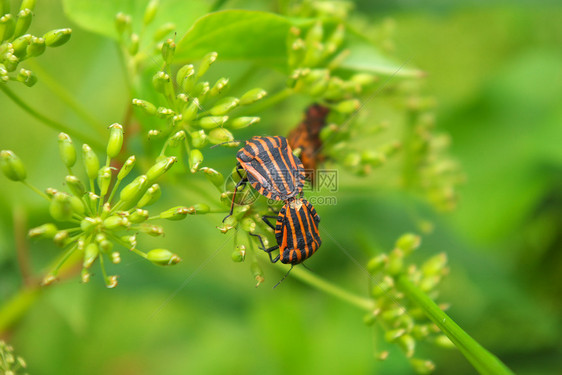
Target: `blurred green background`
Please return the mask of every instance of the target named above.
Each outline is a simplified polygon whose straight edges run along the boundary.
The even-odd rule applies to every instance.
[[[396,56],[427,72],[424,91],[438,99],[437,125],[452,136],[452,153],[464,168],[468,180],[461,190],[458,210],[449,214],[437,214],[420,202],[414,202],[424,218],[434,223],[435,231],[425,236],[418,255],[426,257],[444,250],[449,257],[452,272],[442,283],[440,301],[451,302],[450,315],[465,330],[519,374],[557,374],[562,367],[562,104],[562,7],[555,2],[423,2],[423,6],[410,1],[386,2],[366,0],[356,3],[356,12],[372,23],[394,19]],[[47,290],[6,337],[26,360],[31,374],[214,374],[224,373],[311,374],[412,373],[409,364],[396,349],[385,362],[378,362],[372,355],[380,345],[376,330],[363,324],[361,312],[290,277],[274,291],[270,288],[283,274],[272,268],[266,268],[266,284],[256,289],[247,267],[230,261],[231,241],[216,230],[222,216],[208,215],[166,225],[166,243],[185,259],[173,269],[157,268],[134,257],[124,257],[118,289],[108,290],[96,279],[84,286],[75,278]],[[71,43],[42,57],[39,65],[90,107],[101,121],[109,124],[123,118],[126,96],[116,50],[111,41],[83,31],[66,19],[59,1],[38,1],[32,32],[67,26],[74,28]],[[377,183],[376,175],[348,183],[341,174],[337,207],[321,207],[322,227],[363,264],[369,256],[357,245],[366,234],[384,249],[390,249],[397,236],[406,231],[417,231],[417,219],[407,212],[413,198],[401,194],[370,191]],[[26,163],[32,180],[37,186],[51,186],[61,181],[65,172],[59,166],[55,131],[42,126],[2,95],[0,99],[0,148],[15,150]],[[28,228],[49,220],[45,204],[31,193],[2,178],[0,186],[0,305],[16,292],[21,283],[14,248],[14,215],[25,215]],[[359,294],[367,294],[367,278],[326,236],[320,252],[307,263],[316,273]],[[437,364],[436,374],[471,374],[476,372],[457,351],[425,346],[420,351]],[[17,92],[54,117],[71,124],[74,118],[46,89],[39,73],[39,83],[32,89],[17,87]],[[36,273],[58,252],[54,246],[32,241],[29,247]],[[262,119],[263,133],[272,128],[283,134],[296,125],[302,114],[285,115],[295,122],[275,123],[275,116]],[[248,7],[245,2],[231,1],[227,7]],[[179,197],[192,205],[192,197]],[[168,204],[176,199],[168,192]]]

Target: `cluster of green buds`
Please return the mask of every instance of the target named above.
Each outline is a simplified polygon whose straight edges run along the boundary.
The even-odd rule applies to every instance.
[[[325,1],[305,0],[303,1],[293,3],[291,7],[288,11],[289,15],[312,19],[314,18],[329,19],[344,20],[348,18],[349,13],[354,7],[354,3],[351,1]]]
[[[64,44],[71,38],[71,29],[68,28],[52,30],[41,36],[36,36],[26,33],[30,26],[34,15],[33,11],[36,0],[23,0],[20,5],[19,10],[15,14],[10,13],[10,0],[0,0],[0,84],[3,84],[10,80],[21,82],[29,87],[33,86],[37,81],[36,75],[30,70],[23,68],[18,69],[19,63],[29,58],[36,57],[44,53],[47,47],[56,47]]]
[[[176,28],[175,24],[171,23],[165,23],[158,27],[152,36],[152,41],[146,41],[141,40],[141,35],[145,35],[145,28],[153,23],[159,8],[160,0],[150,0],[145,9],[142,24],[142,29],[138,32],[133,31],[133,22],[131,14],[119,13],[115,16],[115,24],[118,40],[124,57],[127,64],[128,74],[134,76],[138,71],[139,66],[144,62],[151,59],[154,55],[158,54],[162,47],[164,39],[174,32]]]
[[[449,156],[450,137],[446,134],[435,134],[435,121],[432,110],[436,103],[432,98],[413,96],[406,105],[409,112],[409,122],[404,146],[406,167],[403,182],[406,188],[414,189],[418,191],[436,208],[443,211],[452,211],[457,205],[457,196],[456,192],[457,186],[464,182],[465,177],[459,164]]]
[[[360,103],[357,96],[373,85],[377,80],[376,76],[366,73],[357,73],[348,78],[339,77],[335,71],[348,54],[348,50],[341,48],[345,38],[345,27],[342,23],[338,25],[325,36],[326,31],[323,23],[319,21],[304,33],[301,28],[293,27],[290,31],[290,35],[288,47],[290,75],[289,85],[294,90],[308,95],[337,112],[348,116],[359,109]]]
[[[370,123],[366,126],[354,123],[363,121],[355,118],[350,121],[341,125],[337,125],[331,122],[321,130],[320,137],[323,145],[322,152],[327,157],[326,168],[335,168],[337,165],[345,167],[346,171],[360,176],[364,176],[370,174],[375,169],[386,165],[389,160],[401,151],[401,142],[397,139],[391,139],[385,134],[388,128],[388,123],[385,121],[380,121],[376,123]],[[380,137],[382,141],[377,141],[375,137]]]
[[[13,347],[0,340],[0,368],[1,374],[8,375],[27,375],[26,368],[26,363],[23,358],[14,354]]]
[[[404,234],[397,241],[393,250],[388,253],[381,253],[370,260],[366,267],[371,275],[371,295],[374,301],[374,309],[364,317],[365,324],[371,325],[377,323],[384,333],[385,342],[397,344],[408,359],[416,372],[422,374],[431,372],[435,366],[431,361],[415,357],[417,343],[423,341],[429,342],[442,347],[453,348],[453,343],[430,321],[419,307],[410,304],[404,294],[396,285],[397,278],[404,275],[421,291],[434,299],[439,295],[436,289],[444,275],[448,274],[447,259],[444,253],[433,256],[426,261],[419,267],[413,264],[406,266],[405,260],[421,243],[420,237],[413,234]],[[380,360],[386,359],[389,354],[388,350],[381,350],[377,355]],[[441,305],[441,309],[447,309],[446,305]]]
[[[120,251],[126,249],[158,265],[172,265],[181,261],[178,256],[166,249],[155,249],[148,252],[143,252],[137,248],[137,234],[144,233],[153,236],[163,236],[163,227],[151,223],[156,219],[180,220],[197,211],[208,212],[209,207],[174,207],[152,216],[146,208],[155,203],[161,195],[161,190],[156,181],[176,163],[176,157],[167,157],[157,162],[143,174],[133,178],[131,173],[135,165],[135,155],[131,156],[122,164],[110,162],[120,154],[123,142],[123,127],[116,123],[109,127],[110,131],[105,165],[100,166],[100,159],[87,143],[82,146],[82,164],[86,178],[84,183],[74,172],[77,159],[77,152],[71,139],[66,133],[60,133],[58,138],[60,155],[68,171],[64,183],[66,191],[48,188],[45,194],[27,181],[27,173],[21,160],[11,151],[3,150],[0,154],[0,166],[5,176],[14,181],[20,181],[49,201],[49,213],[56,223],[46,223],[29,231],[29,237],[50,239],[65,250],[49,273],[43,278],[43,284],[48,285],[55,281],[61,268],[65,263],[69,266],[82,261],[82,282],[88,282],[91,275],[90,270],[95,261],[99,262],[106,286],[111,288],[117,286],[117,276],[109,276],[104,265],[108,260],[115,264],[119,263],[121,259]]]
[[[138,99],[133,99],[133,105],[148,115],[164,121],[163,125],[149,131],[149,136],[153,141],[163,140],[160,156],[175,154],[182,163],[186,156],[190,172],[194,173],[202,167],[203,155],[200,149],[209,143],[216,144],[234,141],[231,131],[247,127],[258,122],[261,118],[249,116],[232,116],[238,108],[252,104],[261,99],[266,95],[265,91],[259,88],[250,90],[239,97],[227,96],[223,95],[228,88],[228,78],[220,78],[212,85],[203,79],[204,75],[217,58],[217,53],[213,52],[206,55],[201,61],[197,68],[190,64],[180,67],[175,74],[172,74],[170,65],[175,51],[175,42],[169,38],[162,46],[161,52],[165,62],[164,68],[156,73],[153,77],[153,85],[156,91],[164,96],[168,106],[157,106],[149,101]],[[236,146],[238,142],[233,142],[228,144]]]

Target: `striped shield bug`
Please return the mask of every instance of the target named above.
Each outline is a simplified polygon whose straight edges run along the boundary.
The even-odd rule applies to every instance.
[[[285,264],[299,264],[313,255],[321,245],[321,240],[318,225],[321,219],[312,205],[304,198],[289,200],[280,211],[277,216],[263,216],[262,220],[275,231],[277,245],[266,249],[261,236],[251,233],[250,234],[259,238],[263,249],[269,256],[272,263],[280,261]],[[279,255],[273,259],[271,252],[279,248]],[[269,219],[277,220],[274,226]]]
[[[270,199],[286,201],[293,198],[302,192],[305,178],[304,168],[299,158],[293,155],[292,150],[283,136],[266,137],[256,136],[245,142],[245,146],[237,152],[237,171],[241,178],[234,189],[230,213],[225,219],[232,215],[236,193],[239,187],[249,182],[259,193]],[[240,173],[241,169],[247,173],[244,178]]]

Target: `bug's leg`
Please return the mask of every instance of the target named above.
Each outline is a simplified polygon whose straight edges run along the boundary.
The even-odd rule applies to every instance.
[[[263,216],[262,217],[262,221],[267,224],[270,228],[274,230],[276,229],[274,225],[269,222],[268,219],[277,219],[277,216],[265,215]]]
[[[289,270],[285,275],[273,288],[274,289],[282,282],[285,280],[285,279],[289,274],[292,270],[294,266],[294,264],[291,264],[291,268]]]
[[[260,235],[255,234],[248,232],[250,235],[258,238],[261,244],[261,249],[266,252],[269,256],[271,262],[274,263],[278,261],[280,257],[280,255],[278,255],[274,260],[271,254],[271,252],[278,249],[280,247],[277,245],[270,248],[266,249],[262,239]]]
[[[248,180],[243,178],[238,182],[234,188],[234,192],[231,204],[230,212],[229,213],[222,221],[224,224],[224,222],[228,217],[232,216],[234,207],[234,203],[237,192],[239,187],[246,184],[248,181]]]

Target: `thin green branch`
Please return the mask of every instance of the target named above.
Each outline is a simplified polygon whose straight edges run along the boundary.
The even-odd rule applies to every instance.
[[[41,82],[45,84],[48,89],[57,97],[77,114],[77,116],[83,120],[92,129],[105,138],[105,127],[103,123],[97,120],[95,116],[91,113],[77,100],[75,96],[70,94],[65,88],[61,86],[55,78],[54,78],[37,63],[34,61],[30,61],[30,64],[34,72],[36,72],[41,78]]]
[[[374,303],[370,300],[353,294],[307,271],[300,268],[293,268],[291,274],[300,280],[318,289],[355,306],[366,311],[372,311],[374,307]],[[274,266],[287,272],[287,266],[278,262]]]
[[[102,142],[98,140],[71,128],[66,125],[47,117],[31,107],[20,98],[5,85],[0,85],[0,89],[15,103],[26,112],[40,121],[49,127],[55,130],[66,133],[86,143],[99,150],[105,149]]]
[[[409,299],[419,306],[424,312],[427,317],[441,329],[475,368],[480,374],[499,374],[506,375],[513,374],[511,370],[496,357],[477,342],[461,328],[446,314],[424,293],[411,282],[406,275],[400,275],[395,280],[398,287],[405,295]]]

